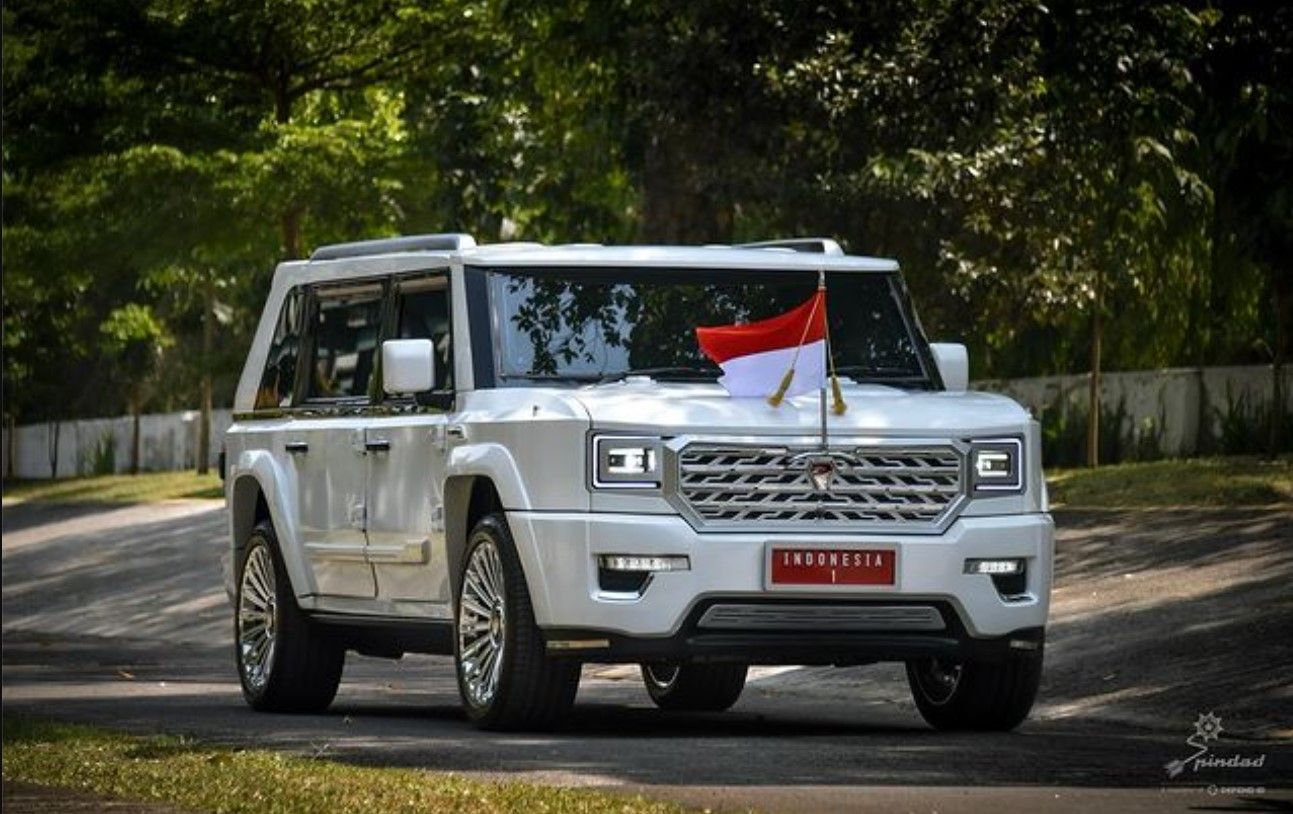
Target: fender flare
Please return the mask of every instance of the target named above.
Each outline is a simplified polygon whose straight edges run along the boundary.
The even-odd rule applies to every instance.
[[[230,471],[229,514],[231,548],[235,569],[239,554],[255,524],[255,501],[257,493],[263,496],[279,543],[279,551],[295,595],[299,598],[317,592],[312,573],[306,561],[293,518],[297,517],[295,475],[277,463],[269,450],[248,450],[241,453]]]
[[[503,511],[524,511],[530,509],[532,505],[514,458],[505,446],[494,442],[460,446],[452,450],[446,470],[444,490],[445,542],[452,601],[456,606],[460,577],[470,531],[469,520],[472,498],[478,482],[483,480],[492,485]],[[519,542],[513,529],[513,536],[536,617],[546,619],[549,603],[541,560],[531,548]]]

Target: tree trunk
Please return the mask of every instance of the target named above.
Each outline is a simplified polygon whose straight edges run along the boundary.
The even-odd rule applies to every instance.
[[[141,439],[140,437],[142,400],[137,396],[133,396],[130,405],[132,417],[132,436],[130,460],[129,474],[138,475],[140,468]]]
[[[288,204],[286,209],[280,213],[280,224],[282,245],[285,259],[299,259],[301,252],[300,229],[301,211],[295,204]],[[289,91],[289,77],[282,77],[274,89],[275,109],[275,121],[279,124],[290,123],[292,111],[292,98]]]
[[[8,432],[8,442],[6,450],[5,475],[6,480],[15,478],[16,464],[16,455],[15,450],[17,437],[16,432],[16,416],[12,415],[6,416],[6,421]]]
[[[1285,405],[1282,373],[1285,361],[1288,323],[1289,293],[1285,288],[1286,278],[1282,278],[1279,270],[1273,268],[1268,271],[1273,275],[1271,288],[1274,302],[1274,339],[1272,371],[1272,401],[1269,413],[1270,418],[1267,451],[1268,455],[1273,461],[1279,453],[1283,442],[1282,435]]]
[[[1092,467],[1099,466],[1099,461],[1101,348],[1103,324],[1102,313],[1103,302],[1102,293],[1103,273],[1101,269],[1096,268],[1094,300],[1089,388],[1087,454],[1087,466]]]
[[[47,436],[48,442],[48,447],[47,452],[51,469],[51,479],[57,479],[58,475],[58,448],[61,425],[59,421],[54,421],[49,424]]]
[[[212,401],[212,380],[214,329],[215,289],[212,273],[208,271],[204,283],[203,299],[204,307],[201,354],[202,358],[201,398],[196,469],[198,475],[206,475],[209,470],[211,439]]]

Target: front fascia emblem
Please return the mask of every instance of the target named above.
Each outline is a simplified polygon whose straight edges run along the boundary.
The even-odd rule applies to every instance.
[[[835,473],[836,464],[832,459],[820,459],[809,462],[809,475],[815,490],[820,493],[825,493],[829,492]]]
[[[839,471],[851,466],[856,466],[858,462],[853,456],[839,452],[827,452],[815,451],[797,455],[790,459],[789,464],[793,467],[804,466],[809,480],[815,493],[828,495]]]

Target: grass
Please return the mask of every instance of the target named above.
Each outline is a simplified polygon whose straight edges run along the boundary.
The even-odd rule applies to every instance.
[[[1293,456],[1285,455],[1273,461],[1247,456],[1170,460],[1121,464],[1090,469],[1050,470],[1047,478],[1052,505],[1074,508],[1135,507],[1180,507],[1184,506],[1227,507],[1265,506],[1293,503]]]
[[[67,788],[107,797],[162,802],[199,811],[258,814],[292,814],[323,811],[398,814],[405,812],[544,812],[562,814],[611,811],[626,814],[674,814],[687,810],[673,804],[582,789],[561,788],[520,782],[489,782],[436,771],[358,766],[264,750],[240,750],[201,743],[190,738],[167,736],[133,736],[102,729],[7,715],[3,732],[3,780]]]
[[[110,475],[51,480],[28,480],[6,481],[3,487],[3,496],[6,503],[32,501],[63,503],[140,503],[179,498],[219,498],[223,496],[222,484],[216,474],[199,476],[192,471],[144,473],[133,475]]]

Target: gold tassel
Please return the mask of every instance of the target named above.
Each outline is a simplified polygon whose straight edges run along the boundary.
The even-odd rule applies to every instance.
[[[793,380],[795,371],[793,363],[783,377],[778,388],[767,400],[772,407],[779,407],[783,401],[788,390]]]
[[[831,383],[833,399],[832,412],[836,415],[842,415],[847,411],[847,406],[843,399],[841,386],[838,377],[832,372],[831,379]]]

